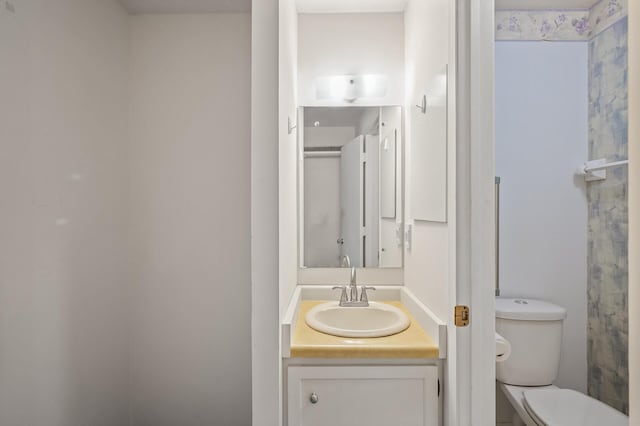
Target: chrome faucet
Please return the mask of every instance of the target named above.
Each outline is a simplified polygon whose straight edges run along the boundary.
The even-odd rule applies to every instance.
[[[355,267],[351,266],[350,277],[350,286],[349,284],[350,292],[350,302],[353,302],[358,300],[358,295],[356,281],[356,271]]]
[[[375,287],[362,286],[360,297],[358,299],[358,291],[356,281],[356,268],[352,266],[348,254],[341,257],[341,267],[346,267],[350,268],[350,274],[349,295],[347,292],[347,286],[336,286],[332,288],[342,290],[339,305],[343,307],[365,307],[369,306],[368,297],[366,291],[369,290],[375,290]]]

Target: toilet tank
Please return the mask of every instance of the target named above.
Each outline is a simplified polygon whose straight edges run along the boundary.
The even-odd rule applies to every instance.
[[[496,331],[511,343],[511,355],[504,361],[496,364],[496,377],[498,381],[508,384],[523,386],[539,386],[550,385],[557,378],[559,366],[562,337],[562,327],[566,314],[566,309],[544,301],[521,298],[496,298]]]

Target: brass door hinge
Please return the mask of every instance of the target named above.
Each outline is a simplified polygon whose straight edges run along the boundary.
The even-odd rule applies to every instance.
[[[461,305],[457,305],[454,310],[455,314],[455,326],[460,327],[465,327],[469,325],[470,319],[470,310],[468,306]]]

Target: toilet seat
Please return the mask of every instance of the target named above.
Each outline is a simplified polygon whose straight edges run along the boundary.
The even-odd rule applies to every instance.
[[[572,426],[576,425],[585,426],[628,426],[628,417],[607,405],[595,399],[574,390],[557,389],[530,389],[525,391],[523,400],[526,411],[539,426]]]
[[[536,423],[524,406],[524,392],[533,389],[549,389],[553,390],[558,388],[554,385],[539,387],[530,387],[510,385],[500,382],[497,383],[520,419],[528,426],[539,426],[539,423]]]

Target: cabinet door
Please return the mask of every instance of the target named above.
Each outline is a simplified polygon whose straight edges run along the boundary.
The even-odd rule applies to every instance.
[[[288,426],[352,426],[356,425],[379,426],[438,426],[438,389],[437,366],[346,366],[344,367],[288,367]]]

